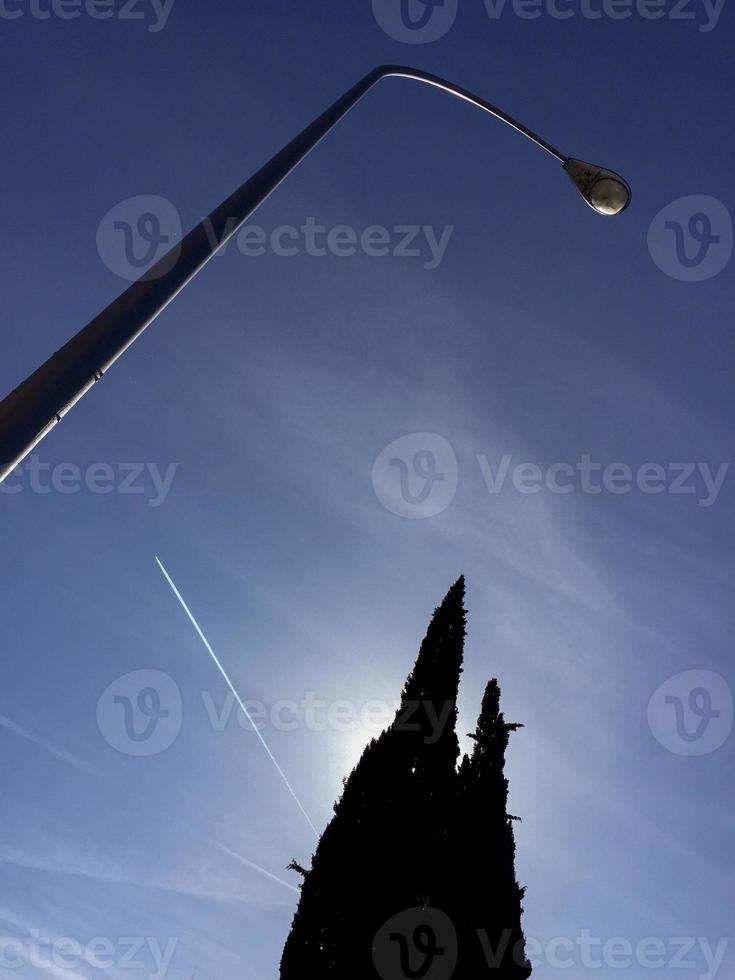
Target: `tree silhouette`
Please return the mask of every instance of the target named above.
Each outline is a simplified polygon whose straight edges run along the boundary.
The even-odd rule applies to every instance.
[[[374,937],[386,921],[408,909],[432,907],[449,913],[460,937],[460,975],[474,980],[489,968],[483,951],[495,949],[507,930],[509,949],[522,940],[520,923],[522,890],[515,883],[513,830],[506,812],[507,784],[502,773],[509,731],[499,711],[499,689],[494,681],[488,687],[475,736],[475,749],[458,770],[457,701],[465,638],[464,579],[459,578],[435,611],[402,694],[401,705],[392,724],[376,739],[372,740],[345,784],[333,818],[320,839],[309,871],[294,862],[291,867],[303,876],[300,901],[282,957],[280,980],[376,980],[372,954]],[[517,967],[509,954],[503,961],[502,980],[524,980],[529,971],[523,961]]]
[[[463,758],[458,775],[459,789],[454,838],[458,863],[469,872],[455,898],[453,912],[460,936],[458,977],[474,978],[488,973],[492,965],[495,976],[507,980],[524,980],[532,972],[525,956],[525,945],[521,925],[523,889],[515,882],[515,842],[512,824],[517,818],[507,813],[508,782],[504,774],[505,756],[510,733],[524,726],[517,723],[506,723],[500,708],[500,687],[494,678],[487,686],[475,732],[469,736],[475,744],[471,755]]]

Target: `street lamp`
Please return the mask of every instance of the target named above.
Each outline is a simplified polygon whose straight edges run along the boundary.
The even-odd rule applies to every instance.
[[[630,202],[631,193],[627,181],[612,171],[564,155],[512,117],[469,91],[431,74],[401,66],[384,66],[374,69],[315,120],[133,284],[0,403],[0,483],[26,457],[109,368],[282,181],[377,81],[389,76],[409,78],[437,87],[470,103],[505,122],[559,160],[586,202],[601,215],[613,215],[622,212]]]

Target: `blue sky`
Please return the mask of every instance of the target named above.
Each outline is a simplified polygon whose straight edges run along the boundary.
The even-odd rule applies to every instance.
[[[185,229],[194,224],[357,78],[380,62],[407,63],[450,78],[510,111],[566,152],[618,169],[634,186],[633,206],[618,220],[601,219],[580,201],[558,165],[505,126],[442,94],[401,79],[382,82],[253,217],[268,243],[258,256],[231,242],[40,448],[36,477],[25,468],[1,495],[4,540],[0,925],[2,979],[130,977],[266,980],[274,975],[297,899],[288,861],[308,863],[315,837],[257,737],[228,710],[228,689],[153,560],[159,554],[242,696],[265,706],[264,739],[318,829],[372,732],[349,713],[394,703],[434,606],[461,571],[468,577],[469,629],[459,725],[470,731],[487,678],[498,676],[508,717],[527,725],[513,740],[508,763],[521,880],[528,888],[524,929],[542,946],[535,976],[672,973],[687,980],[732,974],[732,688],[733,497],[732,380],[732,10],[664,2],[662,19],[569,3],[566,20],[545,3],[534,20],[481,2],[461,4],[451,30],[422,45],[391,37],[379,24],[397,13],[387,2],[175,1],[165,19],[143,3],[141,19],[50,16],[40,7],[6,0],[0,15],[5,186],[2,262],[6,314],[0,387],[7,392],[123,289],[106,214],[143,194],[167,199]],[[270,234],[312,221],[328,230],[383,228],[390,254],[311,254],[299,232],[294,255],[276,254]],[[162,695],[171,744],[152,755],[137,754],[119,719],[141,676]],[[656,939],[664,947],[655,970],[636,956],[585,967],[579,941],[586,931],[602,941]],[[696,713],[703,690],[720,714],[699,742],[682,740],[668,695]],[[426,513],[411,510],[428,452],[441,475]],[[85,948],[61,966],[33,947],[62,937]],[[403,227],[416,228],[414,255],[397,255]],[[308,700],[332,708],[331,723],[306,718]],[[675,937],[692,937],[692,948],[677,969]],[[401,499],[397,457],[413,482]],[[450,236],[437,264],[428,242]],[[675,225],[686,235],[684,259],[675,251]],[[708,968],[704,940],[723,955]]]

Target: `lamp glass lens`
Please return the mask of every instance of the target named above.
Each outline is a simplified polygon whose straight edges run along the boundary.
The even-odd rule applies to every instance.
[[[604,177],[597,181],[590,190],[590,202],[597,211],[605,215],[615,215],[621,212],[627,205],[629,201],[629,193],[624,184],[613,178]]]

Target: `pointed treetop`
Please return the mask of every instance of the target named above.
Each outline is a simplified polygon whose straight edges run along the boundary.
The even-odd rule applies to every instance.
[[[468,733],[468,736],[476,742],[475,755],[486,747],[493,745],[503,753],[509,741],[509,734],[523,727],[521,723],[508,723],[500,709],[500,702],[501,692],[497,681],[494,677],[487,685],[483,697],[482,706],[475,733]]]
[[[498,716],[500,712],[500,697],[501,693],[497,679],[493,678],[487,684],[483,697],[481,709],[481,718],[493,718]]]
[[[461,574],[454,584],[450,587],[439,606],[435,608],[434,615],[430,624],[429,630],[440,621],[452,621],[456,619],[461,619],[463,626],[466,621],[467,612],[464,607],[465,591],[465,576]]]
[[[401,707],[397,715],[397,721],[404,717],[406,710],[415,711],[419,707],[416,717],[418,738],[428,740],[432,714],[438,711],[444,722],[441,727],[441,736],[433,743],[436,756],[444,752],[455,759],[459,751],[455,728],[457,711],[456,703],[462,666],[467,613],[464,607],[465,583],[464,576],[460,576],[447,592],[439,606],[435,608],[413,669],[403,689]],[[426,706],[431,705],[431,712]]]

